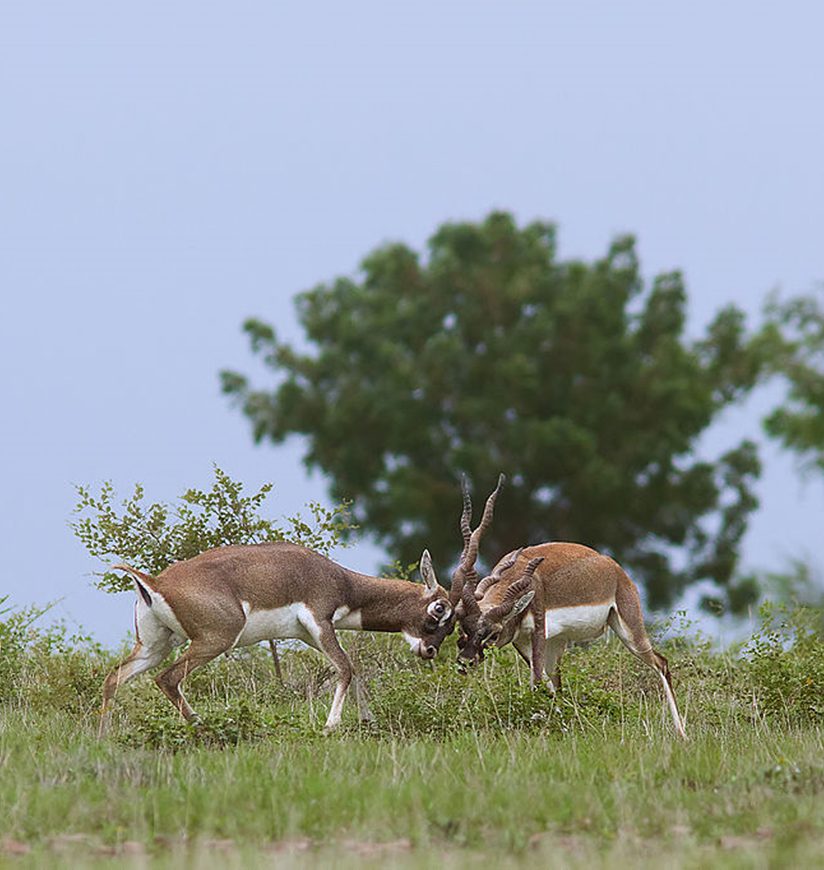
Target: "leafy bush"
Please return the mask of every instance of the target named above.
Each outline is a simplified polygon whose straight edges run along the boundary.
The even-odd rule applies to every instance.
[[[7,700],[15,695],[22,670],[26,662],[27,648],[32,638],[37,636],[32,628],[32,624],[50,608],[40,608],[31,606],[19,611],[9,604],[9,596],[2,596],[0,600],[0,702]]]
[[[273,485],[269,482],[251,495],[243,495],[243,485],[214,465],[215,482],[209,491],[188,489],[174,506],[163,503],[144,504],[144,488],[138,483],[131,496],[117,506],[113,486],[109,481],[103,484],[97,496],[87,486],[76,486],[79,499],[74,511],[78,518],[70,526],[90,554],[108,563],[120,559],[155,576],[174,562],[190,558],[208,549],[231,544],[247,544],[271,541],[289,541],[301,544],[325,554],[342,542],[342,534],[353,527],[349,520],[349,504],[344,502],[332,508],[326,508],[315,502],[309,502],[310,521],[298,514],[285,519],[285,527],[261,516],[260,511]],[[131,590],[131,581],[120,574],[105,572],[97,583],[98,588],[112,592]]]
[[[33,624],[51,608],[30,606],[19,611],[9,606],[0,611],[0,703],[21,702],[23,695],[26,703],[36,708],[51,709],[74,713],[85,713],[99,704],[100,687],[106,668],[111,666],[111,658],[90,637],[70,632],[62,622],[45,628],[38,628]],[[0,606],[9,600],[5,597],[0,600]]]
[[[762,713],[772,716],[780,716],[797,721],[811,721],[824,722],[824,638],[818,629],[821,624],[821,613],[809,607],[784,605],[776,606],[768,602],[761,606],[761,627],[753,636],[746,650],[756,703]]]

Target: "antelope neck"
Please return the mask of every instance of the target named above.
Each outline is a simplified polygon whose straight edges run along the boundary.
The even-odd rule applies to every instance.
[[[411,617],[419,612],[425,588],[419,584],[408,581],[393,579],[383,579],[350,571],[352,599],[351,609],[360,611],[362,630],[391,632],[400,631],[408,625]]]

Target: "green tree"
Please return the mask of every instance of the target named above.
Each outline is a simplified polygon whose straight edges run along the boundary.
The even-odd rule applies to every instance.
[[[801,296],[782,301],[775,296],[767,303],[765,325],[759,339],[765,347],[764,357],[772,373],[782,378],[788,387],[782,403],[765,420],[765,430],[787,449],[795,452],[807,468],[824,472],[824,311],[819,293],[808,296]]]
[[[751,389],[759,374],[759,356],[752,351],[740,310],[723,307],[698,341],[684,336],[686,293],[680,273],[661,274],[645,288],[632,237],[616,238],[603,258],[590,263],[557,259],[555,226],[539,221],[520,228],[508,213],[494,213],[481,223],[447,223],[430,238],[426,259],[402,244],[385,245],[364,258],[358,278],[342,277],[297,296],[297,311],[311,349],[303,353],[279,339],[271,325],[253,318],[244,324],[253,350],[277,375],[274,385],[255,389],[241,373],[222,372],[222,386],[250,420],[255,439],[279,443],[295,432],[307,437],[306,464],[329,474],[333,499],[354,498],[354,518],[397,558],[409,562],[424,544],[444,560],[459,553],[457,479],[466,472],[481,493],[491,488],[499,470],[510,476],[483,547],[490,559],[527,542],[561,539],[585,542],[614,554],[645,587],[652,607],[666,606],[692,582],[711,579],[725,601],[738,608],[754,598],[753,584],[735,585],[738,546],[756,502],[750,487],[760,471],[755,445],[746,440],[712,462],[695,458],[696,441],[724,409]]]

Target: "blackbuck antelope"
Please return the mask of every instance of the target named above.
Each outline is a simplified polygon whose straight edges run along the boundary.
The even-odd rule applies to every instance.
[[[130,655],[114,668],[104,682],[100,735],[107,729],[111,702],[119,686],[162,662],[174,646],[190,641],[187,650],[155,679],[158,686],[187,720],[196,724],[197,716],[184,697],[179,686],[188,674],[229,650],[271,639],[291,638],[300,640],[324,653],[338,672],[338,682],[325,728],[330,731],[339,725],[344,698],[353,676],[352,664],[337,640],[336,628],[401,633],[414,653],[424,659],[434,659],[441,644],[454,627],[454,603],[438,583],[428,551],[423,552],[420,567],[423,583],[372,577],[348,569],[309,549],[288,542],[221,547],[169,566],[155,578],[123,564],[114,567],[128,573],[136,587],[135,626],[137,641]],[[370,716],[356,679],[355,686],[361,719]]]
[[[672,687],[667,660],[653,648],[646,631],[637,587],[618,563],[593,549],[579,544],[557,542],[527,547],[509,554],[499,561],[490,574],[478,583],[473,564],[463,567],[469,578],[461,589],[461,605],[457,608],[459,621],[459,663],[463,668],[480,662],[486,647],[512,644],[530,668],[530,681],[533,688],[545,681],[552,693],[561,688],[560,659],[569,642],[590,640],[599,637],[608,625],[630,652],[659,673],[677,734],[682,738],[686,736]],[[464,489],[464,513],[471,516],[471,503]]]

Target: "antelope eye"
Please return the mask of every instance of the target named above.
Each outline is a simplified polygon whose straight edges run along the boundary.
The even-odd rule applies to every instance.
[[[439,599],[429,604],[426,611],[428,614],[438,620],[442,619],[447,611],[448,607],[445,601]]]

